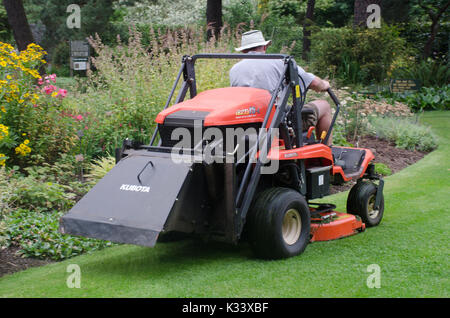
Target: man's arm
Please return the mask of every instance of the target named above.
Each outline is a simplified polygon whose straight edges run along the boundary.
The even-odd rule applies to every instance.
[[[309,88],[310,88],[317,92],[323,92],[327,90],[330,86],[329,82],[320,78],[316,76],[315,77],[309,86]]]

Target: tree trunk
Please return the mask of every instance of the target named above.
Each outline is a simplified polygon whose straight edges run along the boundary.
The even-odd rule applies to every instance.
[[[311,34],[311,29],[310,29],[313,23],[314,16],[315,0],[308,0],[307,5],[307,7],[305,19],[303,27],[303,46],[302,57],[304,60],[308,60],[310,51],[311,42],[310,38]]]
[[[354,27],[362,27],[366,26],[367,22],[367,18],[368,18],[370,13],[367,13],[367,7],[371,4],[376,4],[380,6],[381,8],[381,0],[355,0],[354,5],[354,21],[353,23]]]
[[[423,53],[423,58],[427,58],[431,56],[433,44],[437,34],[440,26],[439,21],[442,16],[445,12],[450,6],[450,1],[449,1],[444,5],[441,7],[437,7],[437,12],[433,12],[432,7],[428,7],[424,5],[419,1],[419,5],[426,11],[428,11],[428,14],[432,22],[431,26],[430,35],[429,39],[428,40],[425,45]]]
[[[425,59],[431,56],[433,44],[437,34],[439,27],[438,20],[433,20],[432,22],[430,36],[426,43],[424,47],[423,56]]]
[[[208,0],[207,3],[206,12],[206,16],[208,29],[207,33],[208,41],[211,37],[215,36],[216,40],[219,36],[220,32],[220,30],[223,24],[222,21],[222,0]]]
[[[25,12],[23,5],[22,0],[2,0],[7,13],[8,19],[10,26],[13,31],[13,34],[19,51],[27,50],[26,49],[29,44],[34,42],[32,33],[31,32]]]

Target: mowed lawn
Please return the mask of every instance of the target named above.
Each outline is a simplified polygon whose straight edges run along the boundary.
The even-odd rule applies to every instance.
[[[191,241],[158,244],[154,249],[127,245],[121,245],[38,268],[34,268],[0,278],[0,296],[5,297],[449,297],[450,281],[449,261],[450,163],[450,112],[428,112],[421,118],[423,122],[432,126],[439,139],[439,148],[417,163],[386,179],[385,188],[385,215],[381,224],[358,235],[334,241],[311,243],[302,255],[282,261],[266,261],[255,259],[247,245],[231,246],[223,244]],[[81,288],[67,288],[66,281],[69,275],[66,270],[69,264],[79,264],[81,271]],[[370,274],[367,270],[370,264],[380,265],[381,288],[369,288],[365,282]],[[330,202],[337,203],[339,211],[344,211],[347,192],[325,198]]]

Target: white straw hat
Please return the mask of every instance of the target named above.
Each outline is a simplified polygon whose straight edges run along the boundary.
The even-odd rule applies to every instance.
[[[263,36],[262,32],[258,30],[253,30],[243,33],[242,36],[241,43],[241,47],[237,48],[234,49],[237,51],[241,51],[252,48],[260,46],[267,45],[271,43],[271,40],[266,41]]]

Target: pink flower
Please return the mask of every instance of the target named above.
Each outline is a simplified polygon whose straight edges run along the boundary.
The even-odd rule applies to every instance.
[[[59,89],[57,96],[59,96],[63,98],[66,97],[67,93],[67,90],[63,89]]]
[[[78,115],[74,118],[77,120],[82,121],[83,120],[83,116],[82,115]]]
[[[39,78],[38,80],[38,84],[41,85],[44,83],[42,78]]]
[[[33,107],[36,108],[39,106],[36,104],[34,104]]]
[[[88,126],[85,126],[85,130],[88,130],[89,129]]]
[[[56,74],[52,74],[48,76],[50,80],[54,82],[55,84],[56,82]]]
[[[45,93],[49,95],[50,94],[54,91],[56,91],[57,88],[53,85],[47,85],[49,86],[45,86],[44,89]]]
[[[46,86],[45,85],[44,90],[46,94],[51,94],[52,92],[52,88],[50,86]]]

